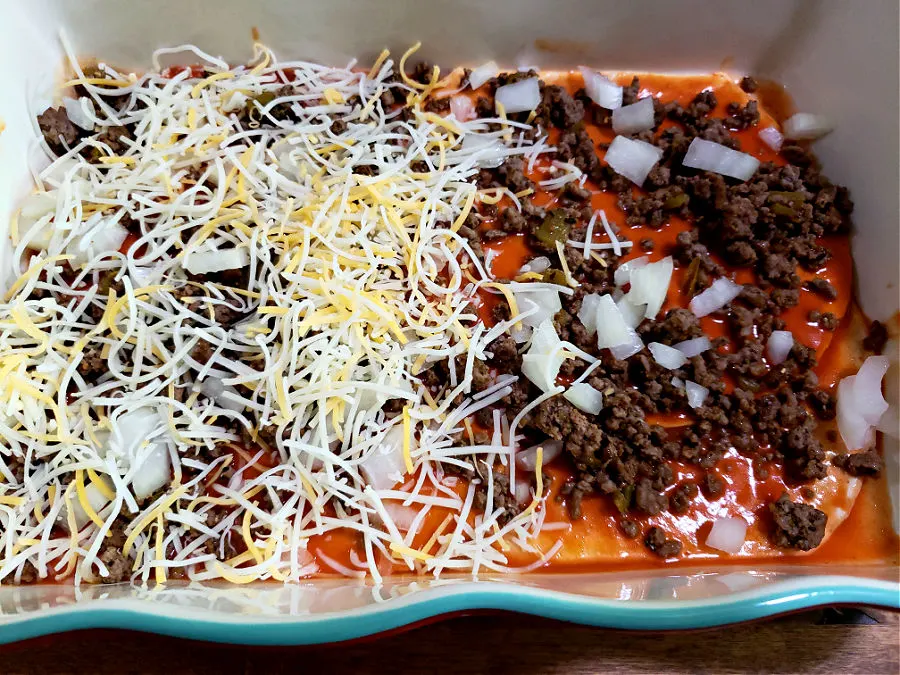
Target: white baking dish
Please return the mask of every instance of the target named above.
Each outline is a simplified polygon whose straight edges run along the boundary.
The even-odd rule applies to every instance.
[[[251,28],[283,57],[300,57],[343,65],[355,56],[364,64],[385,47],[398,51],[421,39],[425,58],[447,65],[475,64],[492,57],[501,64],[561,68],[587,64],[614,70],[748,73],[785,83],[800,109],[827,115],[837,129],[815,146],[831,179],[850,187],[856,205],[854,245],[859,299],[870,318],[887,319],[897,313],[900,239],[898,204],[898,8],[896,2],[873,0],[867,2],[759,0],[753,3],[571,0],[537,1],[312,0],[243,2],[232,0],[80,0],[33,0],[27,4],[3,0],[0,27],[0,118],[8,127],[0,137],[0,233],[4,242],[7,219],[16,202],[30,187],[29,165],[36,161],[34,115],[46,106],[61,75],[63,59],[57,33],[63,28],[78,54],[141,69],[155,47],[192,43],[234,62],[251,56]],[[265,643],[308,643],[354,638],[451,612],[479,608],[513,609],[588,623],[635,628],[690,628],[750,619],[822,603],[853,602],[900,607],[897,567],[854,568],[761,564],[753,567],[594,574],[534,574],[517,577],[441,580],[399,579],[379,589],[348,581],[318,581],[289,586],[266,584],[248,587],[172,585],[164,589],[54,586],[0,588],[0,643],[81,626],[127,627],[222,641]],[[898,485],[896,442],[885,447],[892,488]],[[887,394],[896,403],[897,390]]]

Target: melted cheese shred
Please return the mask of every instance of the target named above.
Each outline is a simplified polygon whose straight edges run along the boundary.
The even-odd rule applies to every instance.
[[[445,485],[442,461],[464,468],[507,461],[510,440],[497,415],[491,444],[459,447],[469,417],[508,394],[513,378],[487,395],[472,396],[472,372],[493,337],[478,321],[469,304],[483,285],[503,294],[518,315],[510,288],[489,278],[458,232],[477,200],[485,201],[475,182],[480,167],[519,154],[531,163],[549,149],[544,138],[525,140],[521,124],[500,119],[463,122],[423,111],[425,97],[442,86],[436,69],[428,85],[390,77],[394,63],[385,51],[370,73],[303,62],[281,62],[261,45],[253,64],[233,68],[213,58],[201,78],[187,70],[138,76],[103,66],[105,77],[86,77],[70,53],[73,79],[93,100],[82,108],[100,135],[84,139],[40,173],[42,197],[50,202],[43,220],[17,215],[15,283],[0,306],[0,581],[19,579],[32,565],[42,577],[95,581],[108,574],[107,541],[118,527],[133,581],[163,583],[170,578],[295,581],[320,571],[314,538],[348,528],[362,537],[366,556],[348,572],[378,576],[378,559],[423,572],[505,570],[509,545],[530,551],[542,523],[541,490],[526,512],[500,526],[501,509],[473,513],[474,484],[462,491]],[[457,364],[451,385],[434,397],[417,379],[421,371],[446,358]],[[422,549],[413,540],[430,508],[448,512]],[[155,469],[170,476],[148,495],[137,488]],[[103,243],[123,227],[133,234],[127,251]],[[413,527],[393,522],[400,504],[419,513]],[[106,131],[122,124],[134,130],[113,146]],[[105,370],[99,378],[86,378],[84,366],[99,358]],[[387,93],[411,104],[405,111],[383,104]]]

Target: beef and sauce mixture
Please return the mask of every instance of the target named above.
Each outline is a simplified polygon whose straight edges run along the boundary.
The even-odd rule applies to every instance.
[[[866,320],[852,298],[851,196],[822,173],[808,143],[829,130],[822,117],[767,107],[766,88],[747,77],[601,74],[585,67],[573,72],[503,72],[493,64],[443,73],[408,52],[396,64],[386,51],[368,71],[278,60],[262,47],[253,62],[237,68],[196,50],[182,56],[189,67],[158,67],[143,76],[76,62],[57,103],[36,118],[49,164],[11,225],[18,277],[1,304],[0,583],[73,578],[77,582],[297,579],[319,574],[365,575],[478,573],[759,559],[824,551],[833,560],[885,560],[897,556],[877,439],[896,419],[881,393],[892,326]]]

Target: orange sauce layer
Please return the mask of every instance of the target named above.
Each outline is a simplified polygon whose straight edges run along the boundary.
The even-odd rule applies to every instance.
[[[811,487],[819,496],[811,500],[801,486],[787,484],[779,466],[767,466],[768,478],[756,478],[751,460],[732,451],[714,469],[727,483],[726,493],[717,500],[707,500],[700,490],[686,513],[639,518],[642,532],[647,524],[661,525],[669,537],[676,536],[684,545],[681,559],[665,562],[647,550],[640,539],[626,539],[619,528],[620,515],[609,497],[585,496],[582,517],[571,523],[564,503],[554,498],[571,472],[563,456],[544,469],[552,477],[545,522],[554,524],[539,536],[538,547],[545,552],[561,538],[563,546],[543,570],[590,570],[695,565],[699,562],[743,564],[756,560],[805,563],[841,562],[858,564],[897,563],[899,542],[891,527],[885,478],[865,480],[859,493],[848,484],[853,481],[839,472]],[[817,276],[828,279],[838,291],[838,299],[830,302],[802,288],[799,305],[781,315],[796,340],[817,350],[820,362],[816,372],[823,386],[834,387],[840,378],[855,371],[861,362],[859,345],[868,323],[852,302],[853,274],[848,238],[831,236],[826,244],[834,256],[816,273],[797,270],[804,280]],[[809,553],[778,550],[769,543],[771,525],[766,505],[787,490],[793,499],[815,504],[827,512],[834,526],[849,511],[845,520],[819,548]],[[746,104],[750,97],[725,75],[681,76],[641,75],[642,96],[648,94],[687,105],[699,91],[714,90],[719,106],[711,115],[725,117],[728,103]],[[659,229],[625,226],[625,214],[617,207],[617,197],[589,182],[584,186],[594,191],[592,207],[605,210],[610,222],[617,224],[622,235],[635,243],[622,259],[648,255],[652,261],[668,255],[678,233],[691,226],[677,216]],[[704,546],[713,519],[736,515],[751,523],[743,549],[736,555],[725,554]],[[483,246],[494,253],[491,270],[499,278],[513,278],[531,255],[524,236],[516,235]],[[351,550],[363,555],[360,538],[350,531],[323,535],[310,542],[309,551],[320,552],[352,568]],[[781,165],[785,161],[758,138],[758,129],[775,125],[774,118],[762,109],[759,126],[734,133],[743,151]],[[664,309],[688,306],[689,298],[682,292],[685,269],[676,269]],[[450,512],[434,508],[415,539],[416,548],[425,545]],[[842,322],[833,333],[807,321],[812,309],[834,313]],[[544,73],[543,79],[575,91],[584,84],[579,73]],[[845,450],[833,424],[819,424],[823,446],[841,452]],[[676,465],[676,483],[703,480],[706,471],[694,465]],[[671,427],[693,424],[690,415],[656,415],[649,421]],[[708,336],[725,335],[724,321],[706,316],[701,323]],[[589,125],[588,130],[595,143],[612,141],[612,130]],[[771,86],[765,98],[777,101],[776,118],[781,119],[789,106]],[[535,187],[534,204],[552,208],[556,197]],[[527,564],[537,559],[535,554],[509,551],[510,564]],[[731,274],[738,283],[754,282],[754,273],[747,269],[731,269]],[[486,322],[496,298],[485,293],[480,312]],[[530,176],[535,182],[548,177],[540,161]],[[654,241],[653,252],[645,254],[636,243],[645,238]],[[601,227],[595,229],[596,242],[608,241]],[[390,560],[379,560],[379,570],[390,571]],[[456,492],[463,495],[466,487],[460,482]],[[621,76],[620,83],[627,84],[632,76]],[[506,199],[499,204],[500,211],[511,203]],[[550,133],[551,144],[559,132]]]

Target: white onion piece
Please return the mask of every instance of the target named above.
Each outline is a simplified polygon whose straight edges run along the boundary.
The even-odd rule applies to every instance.
[[[661,366],[667,369],[672,370],[678,369],[685,364],[687,360],[687,356],[677,349],[657,342],[651,342],[647,346],[655,361]]]
[[[760,164],[759,160],[751,155],[729,148],[721,144],[695,137],[691,143],[683,161],[683,165],[692,168],[709,171],[741,180],[747,180],[755,173]]]
[[[588,384],[583,382],[571,385],[563,396],[576,407],[587,413],[596,415],[602,408],[602,393],[597,390]]]
[[[771,334],[767,342],[766,349],[769,359],[775,366],[784,363],[793,347],[794,341],[791,331],[775,330]]]
[[[547,393],[555,389],[558,372],[565,358],[561,346],[561,342],[550,320],[546,320],[534,330],[529,350],[523,357],[522,374],[542,390]]]
[[[643,184],[652,168],[656,165],[662,156],[663,151],[655,146],[640,140],[635,140],[622,136],[616,136],[607,150],[605,157],[606,163],[617,173],[630,180],[639,186]]]
[[[636,305],[626,295],[616,300],[616,305],[620,312],[626,324],[633,329],[638,327],[645,317],[645,305]]]
[[[623,98],[623,88],[617,85],[601,74],[591,69],[584,67],[579,67],[584,79],[585,92],[591,100],[601,107],[611,110],[615,110],[621,107]]]
[[[649,263],[649,256],[642,256],[622,263],[617,267],[614,273],[614,283],[618,286],[624,286],[630,283],[631,273],[634,269],[645,266]]]
[[[229,248],[231,249],[198,251],[187,255],[183,265],[185,270],[192,274],[205,274],[241,268],[248,264],[250,258],[245,248]]]
[[[613,110],[612,115],[612,127],[616,134],[633,134],[650,129],[654,126],[654,106],[652,97],[645,97],[632,104]]]
[[[900,438],[900,415],[897,406],[889,405],[888,409],[880,418],[875,428],[879,431],[894,438]]]
[[[758,133],[760,139],[770,148],[775,151],[780,151],[783,144],[784,137],[778,129],[774,127],[765,127],[767,128],[760,129]]]
[[[396,425],[386,433],[384,439],[359,465],[360,470],[370,486],[376,490],[390,489],[403,479],[406,473],[405,462],[403,456],[403,430],[402,425]],[[415,438],[410,438],[411,450],[415,448]]]
[[[398,530],[402,532],[408,532],[420,510],[410,506],[406,506],[400,503],[391,501],[384,501],[383,507]]]
[[[532,498],[531,488],[529,482],[525,480],[521,480],[517,478],[514,489],[514,496],[518,504],[523,506],[529,503]]]
[[[693,408],[698,408],[703,405],[708,395],[709,391],[708,389],[690,380],[684,382],[686,392],[689,406]]]
[[[889,357],[885,356],[869,356],[857,372],[853,388],[858,410],[868,424],[873,425],[877,424],[889,406],[882,393],[882,380],[890,365]]]
[[[674,386],[680,389],[685,389],[685,381],[680,378],[676,377],[672,377],[671,381],[673,386]]]
[[[633,331],[625,322],[611,295],[600,295],[597,301],[597,318],[596,322],[598,345],[601,349],[629,344],[632,340],[630,335]]]
[[[610,351],[616,359],[623,360],[628,358],[641,351],[644,346],[643,342],[639,335],[633,329],[629,333],[629,341],[610,348]]]
[[[151,449],[137,466],[134,476],[131,482],[132,491],[138,500],[144,500],[152,494],[169,483],[171,479],[171,462],[168,450],[164,443],[153,443]]]
[[[85,97],[80,99],[64,98],[63,102],[67,116],[72,123],[84,130],[89,131],[93,131],[96,125],[86,111],[85,105],[89,109],[90,114],[94,114],[93,103],[90,98]]]
[[[522,374],[546,394],[552,391],[556,388],[556,378],[564,358],[561,354],[552,356],[541,354],[533,354],[527,353],[522,356]]]
[[[69,529],[68,520],[68,505],[71,505],[73,518],[76,525],[76,529],[80,530],[91,521],[90,517],[85,512],[77,498],[74,498],[69,500],[65,500],[59,516],[59,521],[62,527],[67,530]],[[91,482],[86,484],[85,488],[86,500],[93,510],[98,514],[105,508],[109,501],[103,494],[97,486]],[[111,485],[107,482],[107,488],[114,491]]]
[[[856,376],[850,376],[842,379],[838,384],[836,413],[839,433],[848,450],[866,449],[874,444],[875,438],[872,427],[861,414],[855,392],[855,384]]]
[[[498,65],[493,61],[489,61],[471,70],[468,80],[472,89],[478,89],[489,80],[497,76],[500,72]]]
[[[537,108],[541,100],[539,82],[537,78],[529,78],[514,83],[498,87],[495,93],[495,104],[499,113],[501,105],[504,112],[508,114],[531,111]]]
[[[709,287],[694,297],[690,303],[690,310],[698,317],[702,317],[723,308],[741,293],[743,286],[735,283],[727,278],[721,277],[714,281]]]
[[[75,257],[69,263],[77,266],[85,263],[99,255],[118,252],[128,235],[128,231],[117,223],[108,223],[104,221],[82,237],[72,240],[66,247],[66,253]]]
[[[529,353],[539,355],[549,355],[556,351],[560,345],[561,341],[552,323],[549,319],[542,322],[534,331],[529,348]]]
[[[461,146],[462,150],[474,153],[478,153],[477,166],[485,168],[494,168],[501,165],[506,158],[508,153],[506,148],[498,139],[481,135],[476,133],[465,133]]]
[[[644,313],[645,318],[655,318],[665,301],[674,268],[673,260],[670,255],[660,260],[632,270],[630,276],[631,287],[628,296],[630,301],[636,305],[646,305]]]
[[[461,95],[455,95],[450,98],[450,109],[451,113],[455,119],[461,122],[466,122],[475,119],[476,115],[474,106],[468,96]]]
[[[24,200],[18,214],[18,229],[20,240],[28,240],[30,248],[44,249],[49,246],[54,231],[50,224],[56,213],[57,203],[56,197],[46,192],[36,192],[27,196]]]
[[[537,307],[537,312],[521,319],[523,325],[535,328],[554,316],[562,307],[558,291],[545,288],[527,289],[518,287],[513,292],[520,312],[525,312]]]
[[[688,358],[695,357],[711,348],[711,344],[710,339],[704,336],[683,341],[675,344],[673,347],[683,353]]]
[[[509,331],[511,336],[517,344],[524,344],[530,340],[533,332],[533,327],[523,325],[520,327],[513,326]]]
[[[537,449],[542,447],[542,465],[546,465],[558,456],[562,450],[563,445],[562,441],[554,440],[548,440],[546,441],[517,452],[515,457],[516,465],[520,469],[531,472],[536,471],[537,461]]]
[[[783,122],[783,133],[785,138],[797,140],[813,140],[822,137],[831,131],[832,127],[825,117],[818,115],[806,113],[797,113]]]
[[[546,256],[538,256],[523,265],[518,272],[519,275],[524,274],[529,272],[542,273],[551,267],[551,261]]]
[[[581,306],[577,314],[578,318],[585,327],[590,335],[597,331],[597,313],[600,302],[600,294],[588,294],[583,297]]]
[[[736,517],[726,517],[715,520],[706,540],[706,545],[711,548],[734,554],[740,551],[745,541],[748,525],[743,519]]]

